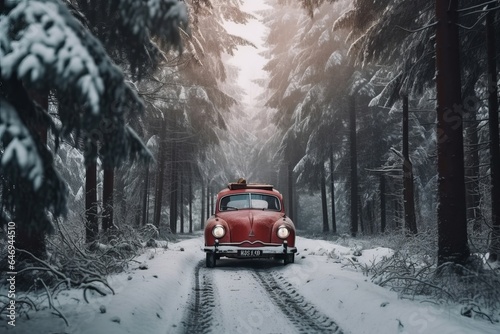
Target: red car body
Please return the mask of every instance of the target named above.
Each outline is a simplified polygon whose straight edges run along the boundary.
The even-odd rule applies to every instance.
[[[295,227],[291,219],[286,216],[283,201],[283,196],[270,185],[260,184],[230,183],[227,189],[220,191],[217,196],[215,214],[206,221],[204,233],[205,241],[206,263],[207,267],[215,267],[216,261],[222,257],[237,258],[274,258],[283,259],[285,264],[294,262],[294,256],[297,250],[295,246]]]

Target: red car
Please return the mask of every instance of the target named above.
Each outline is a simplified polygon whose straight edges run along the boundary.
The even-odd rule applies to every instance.
[[[227,188],[218,193],[216,203],[215,214],[207,220],[204,233],[205,242],[206,262],[206,267],[215,267],[216,261],[222,257],[237,258],[274,258],[283,259],[285,264],[294,263],[294,256],[297,251],[295,244],[295,237],[296,233],[294,224],[285,214],[282,195],[270,185],[262,184],[230,183]]]

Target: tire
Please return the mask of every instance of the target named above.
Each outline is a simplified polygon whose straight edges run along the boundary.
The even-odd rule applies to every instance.
[[[294,255],[296,254],[292,253],[288,253],[290,254],[285,254],[284,259],[284,265],[291,264],[289,263],[294,263]]]
[[[216,254],[212,252],[207,252],[206,255],[206,267],[209,268],[214,268],[216,265]]]

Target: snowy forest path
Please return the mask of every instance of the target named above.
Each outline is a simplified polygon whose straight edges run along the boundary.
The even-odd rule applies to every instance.
[[[218,262],[219,266],[213,269],[205,268],[204,261],[200,261],[195,268],[193,291],[187,306],[185,315],[180,329],[182,333],[208,333],[225,331],[229,330],[233,333],[331,333],[339,334],[343,332],[333,320],[319,311],[298,292],[293,287],[279,272],[273,269],[281,264],[273,261],[245,261],[223,260]]]

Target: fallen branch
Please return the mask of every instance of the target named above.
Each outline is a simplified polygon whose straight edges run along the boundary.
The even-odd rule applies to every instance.
[[[69,323],[65,316],[55,307],[52,298],[52,296],[47,286],[43,280],[39,278],[37,278],[36,281],[38,281],[42,283],[43,287],[44,287],[48,297],[49,307],[50,307],[55,310],[57,314],[56,315],[60,316],[64,321],[66,324],[66,326],[69,326]]]

